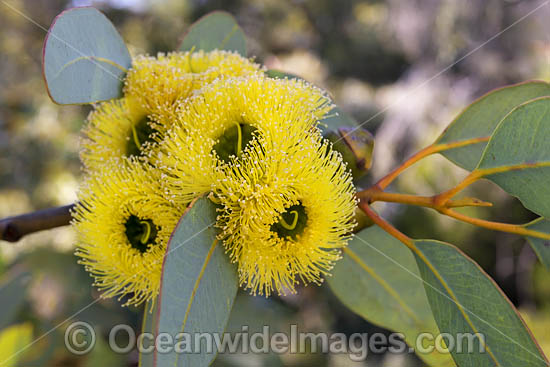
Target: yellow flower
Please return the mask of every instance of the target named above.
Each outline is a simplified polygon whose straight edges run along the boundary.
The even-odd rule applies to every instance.
[[[161,185],[160,172],[135,161],[122,160],[112,161],[101,169],[95,171],[86,179],[79,192],[79,201],[73,213],[73,225],[77,232],[78,244],[76,255],[80,257],[79,261],[96,280],[95,285],[104,292],[103,297],[124,296],[129,297],[126,304],[137,304],[155,298],[159,291],[163,258],[169,238],[184,210],[170,204],[163,196],[164,190]]]
[[[128,72],[125,80],[124,97],[118,100],[109,101],[98,104],[89,116],[87,125],[84,129],[84,138],[81,143],[82,147],[81,159],[85,167],[89,169],[97,168],[113,157],[138,157],[146,162],[156,146],[155,141],[159,139],[173,120],[176,109],[176,101],[186,99],[195,91],[216,78],[238,76],[259,72],[260,66],[235,53],[224,51],[215,51],[207,52],[199,51],[197,52],[175,52],[167,54],[160,54],[156,57],[138,56],[133,62],[132,67]]]
[[[217,224],[222,231],[221,237],[232,261],[238,264],[239,277],[241,286],[250,289],[251,293],[269,296],[274,291],[280,294],[295,292],[295,285],[300,281],[305,284],[312,282],[318,284],[322,282],[322,277],[332,269],[334,262],[340,258],[340,249],[346,245],[355,225],[354,216],[356,204],[351,174],[343,162],[340,154],[332,150],[329,142],[316,135],[311,135],[285,152],[274,148],[254,149],[236,165],[223,167],[218,173],[218,178],[214,185],[214,199],[222,205]]]
[[[86,168],[91,169],[98,169],[112,159],[127,157],[144,158],[151,147],[154,132],[146,110],[142,108],[137,99],[129,97],[124,97],[120,99],[104,102],[96,106],[90,114],[86,125],[83,129],[84,137],[81,141],[81,149],[80,158]]]
[[[126,77],[124,90],[126,95],[133,96],[139,100],[145,109],[164,118],[171,118],[170,114],[166,115],[166,111],[172,111],[175,101],[189,97],[194,91],[218,78],[236,77],[256,73],[261,70],[260,66],[235,52],[214,50],[209,52],[199,51],[193,52],[181,52],[159,53],[157,57],[145,56],[139,56],[133,60],[133,64]]]
[[[201,89],[201,93],[196,95],[180,106],[176,121],[162,143],[157,157],[151,160],[167,173],[168,186],[173,200],[179,203],[187,203],[196,197],[209,192],[216,177],[216,169],[231,163],[232,157],[239,157],[260,146],[280,151],[282,155],[310,135],[319,135],[318,122],[332,107],[327,96],[320,90],[303,81],[274,79],[255,74],[243,77],[215,81]]]

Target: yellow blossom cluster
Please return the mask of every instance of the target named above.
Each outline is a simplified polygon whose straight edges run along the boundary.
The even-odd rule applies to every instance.
[[[341,157],[322,136],[318,126],[319,122],[333,107],[326,93],[304,81],[289,79],[274,79],[266,76],[261,66],[235,53],[224,51],[196,51],[136,57],[127,74],[122,98],[98,104],[91,113],[83,132],[81,156],[86,176],[80,190],[73,223],[78,235],[77,255],[106,297],[119,296],[128,304],[138,304],[146,300],[154,300],[159,293],[163,261],[170,236],[187,205],[198,197],[206,195],[218,205],[217,227],[228,256],[236,265],[241,286],[254,294],[268,295],[295,292],[297,283],[320,283],[338,259],[354,228],[355,193],[351,175]]]

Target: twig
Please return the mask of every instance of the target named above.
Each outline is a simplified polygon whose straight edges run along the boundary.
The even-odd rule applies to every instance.
[[[388,222],[382,218],[372,209],[370,207],[368,203],[364,201],[360,201],[359,206],[364,212],[374,223],[380,227],[385,231],[403,243],[409,248],[414,249],[415,247],[412,239],[407,236],[401,232]]]
[[[488,141],[490,137],[483,137],[479,138],[474,138],[457,142],[433,144],[421,150],[412,156],[392,171],[378,181],[374,186],[375,186],[382,190],[387,188],[393,180],[409,167],[420,160],[433,154],[448,150],[462,147]]]
[[[466,215],[457,212],[448,208],[444,208],[438,211],[445,215],[453,218],[457,220],[488,229],[520,235],[525,236],[529,236],[546,240],[550,240],[550,234],[526,228],[524,224],[520,224],[520,225],[495,222],[470,217]]]
[[[450,208],[474,206],[479,207],[488,207],[492,206],[492,203],[483,201],[476,198],[464,198],[453,200],[447,200],[442,204],[436,200],[440,196],[420,196],[395,193],[390,193],[382,191],[375,186],[360,192],[356,195],[360,198],[370,203],[378,201],[398,203],[420,206],[431,208],[438,210],[442,208]]]
[[[484,220],[470,217],[452,210],[452,208],[471,206],[484,207],[493,205],[491,203],[482,201],[476,198],[465,198],[453,200],[449,199],[454,195],[453,189],[447,191],[442,194],[429,197],[392,193],[387,193],[382,191],[374,186],[357,194],[357,195],[363,202],[361,208],[372,220],[373,214],[368,212],[368,205],[377,201],[399,203],[427,207],[435,210],[442,214],[453,218],[457,220],[488,229],[549,240],[550,234],[530,229],[523,225],[509,224]],[[468,179],[462,182],[473,181]],[[466,184],[459,184],[460,187]]]
[[[50,208],[34,212],[12,217],[10,217],[0,220],[0,239],[9,242],[16,242],[26,235],[36,232],[63,226],[70,224],[71,216],[70,212],[74,205],[73,203],[65,206]]]

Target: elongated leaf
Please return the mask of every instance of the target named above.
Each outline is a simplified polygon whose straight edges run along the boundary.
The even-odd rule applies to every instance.
[[[200,346],[195,345],[195,333],[223,333],[228,321],[238,286],[237,274],[235,269],[224,252],[223,246],[216,238],[217,232],[213,226],[216,219],[216,208],[207,198],[199,198],[186,212],[177,226],[169,242],[163,268],[161,291],[159,298],[158,331],[168,333],[175,338],[178,333],[186,333],[191,336],[187,339],[182,338],[180,348],[193,353],[181,353],[174,349],[171,353],[155,353],[155,366],[208,366],[215,358],[217,350],[208,350],[205,339],[200,340]]]
[[[414,257],[405,246],[377,226],[373,226],[358,233],[345,250],[343,258],[336,264],[331,277],[327,278],[328,283],[335,294],[347,307],[365,319],[379,326],[404,334],[406,342],[411,346],[415,346],[417,336],[425,331],[434,335],[438,335],[438,328],[433,317],[424,289]],[[429,365],[441,367],[446,366],[454,366],[452,358],[447,354],[440,354],[435,349],[431,354],[418,354]]]
[[[550,269],[550,241],[532,237],[527,237],[527,241],[533,249],[537,255],[542,264],[548,269]],[[532,222],[527,225],[528,228],[531,229],[546,233],[550,233],[550,221],[544,218],[540,218]]]
[[[530,81],[497,89],[486,94],[471,104],[459,114],[457,118],[450,124],[436,141],[435,145],[448,144],[479,138],[490,137],[501,119],[514,108],[527,101],[538,97],[550,95],[550,84],[540,81]],[[485,141],[463,147],[444,151],[442,154],[457,165],[468,170],[473,170],[477,165],[488,142]]]
[[[152,302],[148,302],[145,307],[142,322],[142,333],[152,333],[156,338],[156,334],[158,327],[158,318],[159,314],[157,309],[158,303],[153,304]],[[140,353],[139,358],[139,367],[154,367],[154,353],[152,352],[150,353]],[[144,345],[145,349],[149,347],[149,345]],[[155,343],[150,341],[146,341],[148,342]]]
[[[4,328],[14,321],[15,316],[20,309],[25,299],[26,293],[26,288],[31,278],[30,274],[26,272],[21,272],[23,273],[15,274],[12,276],[8,275],[3,278],[0,284],[0,303],[1,307],[0,318],[0,329]]]
[[[431,240],[419,240],[414,243],[418,250],[415,256],[435,319],[442,333],[449,333],[454,339],[454,343],[447,344],[457,365],[461,367],[526,366],[547,366],[548,362],[514,307],[490,277],[474,262],[456,248],[448,244]],[[478,333],[484,337],[474,337],[469,341],[467,334],[474,335]]]
[[[505,117],[496,129],[485,150],[476,171],[481,171],[485,177],[496,183],[506,191],[520,200],[525,207],[546,218],[550,218],[550,155],[550,97],[544,97],[526,103],[518,107]]]
[[[244,328],[251,335],[257,333],[263,333],[265,325],[269,328],[267,333],[266,345],[270,343],[272,336],[276,333],[288,333],[290,324],[297,324],[292,309],[281,303],[271,298],[259,297],[253,296],[244,292],[238,292],[227,327],[226,333],[236,340],[240,332],[241,336]],[[284,367],[280,353],[270,350],[266,353],[256,353],[251,357],[246,351],[242,350],[235,352],[229,348],[218,355],[212,366],[217,367],[231,367],[254,366]]]
[[[187,51],[194,49],[209,51],[216,49],[222,50],[235,51],[245,57],[247,53],[246,46],[246,39],[244,33],[232,15],[226,12],[220,11],[215,11],[204,16],[191,25],[180,46],[180,50]]]
[[[120,97],[124,74],[131,64],[131,59],[123,40],[111,22],[99,11],[91,7],[82,7],[67,10],[56,17],[49,30],[44,43],[43,54],[43,72],[48,92],[52,100],[59,104],[84,104]]]

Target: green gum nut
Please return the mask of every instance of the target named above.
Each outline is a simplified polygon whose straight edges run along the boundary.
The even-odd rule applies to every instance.
[[[372,164],[372,157],[374,145],[374,138],[371,133],[364,129],[355,127],[341,127],[336,132],[332,131],[325,134],[325,138],[333,143],[333,149],[341,153],[344,160],[350,168],[355,182],[366,175],[370,169]]]

